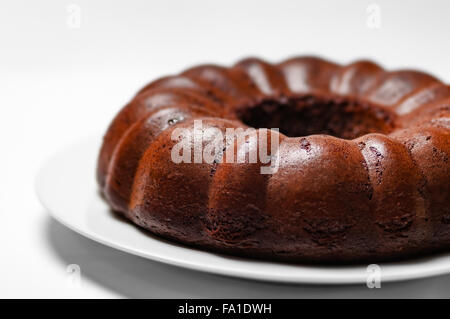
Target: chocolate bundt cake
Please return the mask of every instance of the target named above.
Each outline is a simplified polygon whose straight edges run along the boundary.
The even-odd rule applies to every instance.
[[[121,110],[108,129],[100,152],[97,178],[102,193],[113,210],[122,214],[136,224],[162,237],[205,249],[237,255],[269,259],[331,263],[369,261],[378,261],[450,249],[450,87],[432,76],[421,72],[408,70],[388,72],[370,61],[360,61],[344,66],[313,57],[298,57],[274,65],[255,58],[246,59],[229,68],[212,65],[194,67],[178,75],[161,78],[147,85]],[[171,155],[176,144],[194,145],[197,137],[194,126],[200,121],[202,133],[212,128],[228,138],[200,140],[200,147],[216,143],[213,161],[191,162],[176,162]],[[278,147],[266,156],[276,160],[276,168],[269,174],[262,174],[261,168],[274,165],[260,159],[250,161],[250,152],[258,152],[264,137],[271,146],[276,139]],[[240,154],[245,159],[241,162],[223,161],[225,153]],[[193,133],[187,143],[184,136],[175,134],[177,129]],[[248,128],[255,128],[256,135],[246,133]],[[264,128],[275,129],[268,134],[262,134]],[[235,129],[234,135],[225,134],[229,128]],[[232,143],[239,138],[245,143]]]

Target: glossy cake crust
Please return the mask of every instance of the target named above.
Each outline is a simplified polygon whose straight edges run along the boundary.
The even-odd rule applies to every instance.
[[[105,135],[98,162],[97,178],[102,193],[113,210],[119,212],[136,224],[160,236],[206,249],[257,258],[330,263],[387,260],[450,248],[450,87],[428,74],[407,70],[388,72],[370,61],[360,61],[343,66],[316,57],[298,57],[274,65],[255,58],[246,59],[229,68],[212,65],[194,67],[178,75],[159,79],[147,85],[116,116]],[[172,132],[179,127],[193,130],[195,120],[202,120],[203,128],[214,127],[224,132],[228,128],[279,127],[279,169],[274,174],[260,174],[261,162],[229,163],[219,161],[212,163],[173,163],[170,150],[178,141],[172,139]],[[250,152],[258,144],[248,140],[246,149],[238,149],[235,143],[233,152]]]

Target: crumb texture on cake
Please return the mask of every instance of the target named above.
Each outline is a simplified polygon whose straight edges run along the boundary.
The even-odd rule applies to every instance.
[[[191,68],[178,75],[164,77],[148,84],[117,114],[106,132],[98,160],[97,179],[101,192],[112,209],[154,234],[186,244],[210,250],[255,258],[326,263],[377,261],[406,257],[450,248],[450,87],[432,76],[415,70],[387,71],[371,61],[359,61],[346,65],[340,65],[315,57],[296,57],[275,65],[256,58],[247,58],[228,68],[215,65],[203,65]],[[223,152],[245,155],[244,163],[231,163],[218,159],[211,163],[175,163],[171,158],[171,149],[180,141],[171,139],[175,129],[185,128],[193,133],[195,120],[202,120],[202,129],[214,128],[225,134],[228,128],[256,128],[256,136],[231,136],[236,142],[223,141]],[[274,136],[280,142],[277,151],[279,169],[272,174],[261,174],[262,161],[249,161],[251,151],[259,152],[257,140],[262,134],[261,128],[280,128]],[[245,144],[236,143],[241,138],[247,139]]]

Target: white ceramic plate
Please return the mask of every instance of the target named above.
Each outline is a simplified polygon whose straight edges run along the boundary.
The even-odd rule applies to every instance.
[[[146,258],[181,267],[218,274],[259,280],[292,283],[334,284],[353,283],[365,283],[368,276],[367,265],[351,266],[318,266],[286,264],[245,259],[207,252],[182,246],[158,238],[114,216],[98,194],[95,179],[95,167],[101,138],[90,138],[77,143],[58,153],[44,164],[37,178],[37,193],[42,203],[56,219],[69,228],[91,239],[120,250]],[[450,272],[450,252],[425,258],[392,263],[380,264],[382,282],[428,277]]]

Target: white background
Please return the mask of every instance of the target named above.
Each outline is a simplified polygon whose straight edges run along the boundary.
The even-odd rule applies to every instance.
[[[53,221],[39,203],[34,193],[34,179],[41,163],[55,151],[81,137],[103,133],[114,114],[145,82],[163,75],[175,73],[195,64],[207,62],[230,64],[242,57],[254,55],[274,61],[299,54],[315,54],[343,63],[359,58],[372,58],[388,68],[412,67],[426,70],[450,83],[450,1],[243,1],[43,1],[1,0],[0,5],[0,231],[0,297],[304,297],[450,297],[450,276],[386,285],[377,290],[370,290],[364,286],[331,287],[275,285],[202,274],[155,263],[107,248],[83,238]],[[381,11],[381,28],[368,28],[368,5],[376,3]],[[70,264],[81,265],[81,287],[69,285],[66,267]],[[74,28],[71,8],[81,8],[80,28]]]

